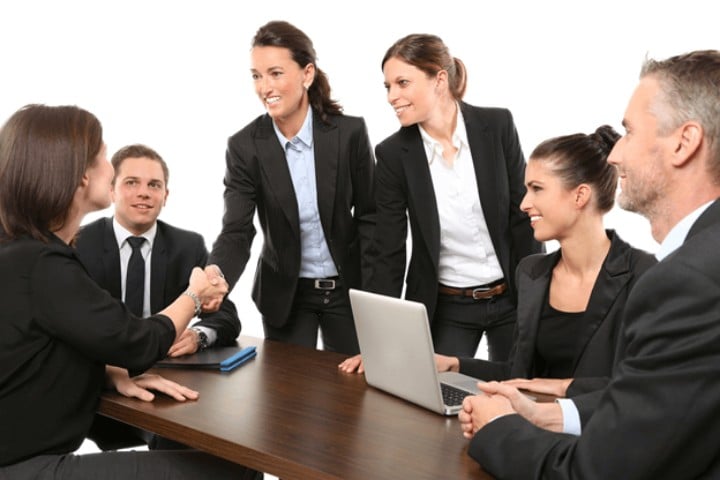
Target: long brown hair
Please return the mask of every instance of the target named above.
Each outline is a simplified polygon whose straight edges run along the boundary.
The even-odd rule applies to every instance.
[[[67,220],[75,193],[85,172],[95,161],[103,145],[101,124],[93,114],[75,106],[59,106],[29,105],[20,109],[9,118],[0,131],[0,222],[6,238],[13,239],[25,234],[40,240],[48,241],[50,232],[62,228]]]
[[[272,21],[259,28],[252,40],[252,47],[269,46],[285,48],[290,51],[293,59],[302,69],[310,63],[315,67],[315,78],[308,90],[309,104],[319,114],[322,121],[327,123],[328,115],[342,115],[342,106],[330,96],[331,90],[327,76],[317,65],[316,53],[311,40],[305,33],[293,25],[285,21]]]

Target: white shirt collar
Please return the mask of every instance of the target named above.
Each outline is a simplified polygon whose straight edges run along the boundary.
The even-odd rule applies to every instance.
[[[122,248],[128,237],[135,236],[134,234],[130,232],[126,229],[119,223],[115,217],[113,217],[113,228],[118,246],[118,248]],[[157,221],[155,221],[151,228],[139,236],[144,237],[147,241],[151,250],[157,230]]]
[[[655,255],[658,261],[662,260],[682,245],[686,238],[689,231],[699,217],[715,200],[712,200],[696,209],[685,217],[672,228],[660,245],[658,250]]]
[[[456,127],[452,137],[452,144],[459,150],[462,148],[469,148],[467,137],[467,133],[460,105],[456,103],[457,108],[456,119]],[[438,157],[442,157],[442,147],[440,143],[428,134],[426,130],[418,123],[418,127],[427,155],[428,163],[432,164],[436,156]]]

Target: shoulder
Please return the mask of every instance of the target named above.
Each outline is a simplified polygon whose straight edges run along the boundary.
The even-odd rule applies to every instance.
[[[274,132],[272,126],[272,122],[268,114],[262,114],[256,118],[239,130],[230,136],[229,143],[234,144],[250,138],[256,137],[259,135],[267,135]]]
[[[529,276],[534,278],[550,271],[557,262],[559,257],[559,252],[557,251],[547,253],[539,253],[526,256],[519,261],[517,269],[518,274]]]
[[[104,217],[82,226],[79,231],[79,234],[85,233],[86,234],[101,233],[107,227],[108,223],[112,223],[112,219],[109,217]]]
[[[112,224],[112,219],[109,217],[104,217],[94,221],[81,227],[76,237],[75,244],[76,249],[80,250],[95,249],[102,248],[101,238],[102,238],[107,228],[111,228]]]
[[[194,231],[178,228],[160,220],[157,221],[158,230],[163,236],[166,241],[186,245],[191,245],[194,247],[200,247],[205,248],[203,236]]]
[[[376,151],[379,152],[392,151],[400,149],[406,149],[412,142],[422,142],[417,125],[410,125],[412,126],[402,127],[397,131],[380,142],[376,147]]]
[[[506,127],[514,126],[514,122],[512,114],[509,109],[500,107],[488,107],[474,106],[461,101],[461,110],[466,123],[475,123],[480,122],[490,127]]]
[[[15,272],[34,272],[39,275],[53,278],[64,275],[67,264],[81,264],[74,249],[56,238],[51,238],[48,243],[28,237],[23,237],[1,245],[0,250],[0,263]]]
[[[342,114],[343,115],[328,115],[327,119],[327,123],[332,126],[336,126],[339,128],[347,128],[352,129],[365,128],[366,123],[363,117],[358,116],[354,116]]]
[[[606,263],[610,269],[615,267],[628,269],[637,275],[641,274],[658,263],[654,255],[644,250],[634,247],[621,238],[614,230],[607,230],[608,237],[612,240]]]

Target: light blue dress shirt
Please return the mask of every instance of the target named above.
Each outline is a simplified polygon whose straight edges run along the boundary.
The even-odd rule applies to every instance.
[[[301,241],[301,253],[300,278],[326,278],[336,276],[337,270],[329,250],[321,223],[318,206],[314,147],[313,136],[313,116],[312,109],[308,109],[308,113],[300,130],[296,136],[288,140],[281,132],[273,120],[273,126],[277,137],[284,150],[298,204]]]

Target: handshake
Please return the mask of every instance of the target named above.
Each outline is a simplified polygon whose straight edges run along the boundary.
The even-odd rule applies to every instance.
[[[193,268],[190,276],[188,289],[197,295],[201,302],[203,312],[214,312],[218,310],[225,296],[229,292],[229,287],[220,268],[216,265],[212,264],[206,266],[204,270],[198,267]]]

